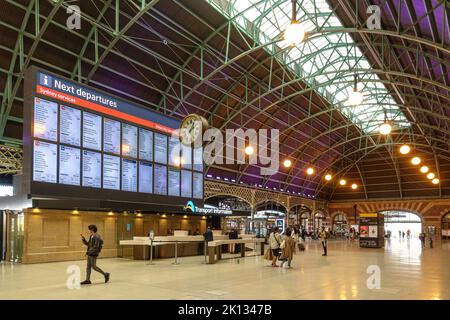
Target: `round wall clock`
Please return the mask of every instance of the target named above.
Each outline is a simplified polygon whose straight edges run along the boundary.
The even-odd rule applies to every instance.
[[[180,129],[180,141],[185,145],[202,145],[202,136],[208,126],[207,120],[203,117],[199,115],[195,114],[190,114],[184,118],[181,124]]]

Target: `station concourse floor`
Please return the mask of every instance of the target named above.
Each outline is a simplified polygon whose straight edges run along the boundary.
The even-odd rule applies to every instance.
[[[400,240],[394,238],[386,242],[385,249],[361,249],[357,242],[350,244],[345,241],[329,241],[329,256],[323,258],[320,241],[308,241],[306,252],[299,252],[294,256],[293,269],[273,268],[260,256],[222,260],[213,265],[203,264],[203,257],[183,257],[179,259],[180,264],[174,266],[173,259],[155,260],[153,265],[147,265],[148,261],[123,259],[119,258],[98,260],[98,266],[111,273],[111,282],[104,285],[102,276],[93,271],[91,279],[94,285],[83,286],[79,289],[68,289],[66,284],[68,277],[67,268],[72,265],[80,266],[82,281],[85,274],[86,261],[64,262],[25,265],[5,263],[1,263],[0,299],[180,299],[184,300],[209,299],[301,299],[398,299],[402,300],[427,299],[450,299],[450,242],[437,242],[434,249],[427,248],[422,251],[418,238]],[[381,273],[381,289],[369,289],[367,285],[368,274],[366,269],[371,265],[379,266]]]

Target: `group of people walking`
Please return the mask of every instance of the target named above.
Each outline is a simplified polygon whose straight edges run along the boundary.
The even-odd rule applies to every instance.
[[[265,258],[272,261],[272,267],[283,267],[287,261],[288,268],[292,268],[291,264],[294,254],[297,249],[301,251],[305,250],[305,245],[299,240],[303,238],[301,232],[296,228],[287,228],[284,234],[280,234],[280,231],[278,227],[274,227],[269,236],[269,248],[266,253]],[[329,234],[325,227],[322,227],[319,233],[319,237],[321,241],[323,249],[323,253],[322,256],[327,256],[327,249]],[[278,260],[282,263],[280,265],[276,264]]]

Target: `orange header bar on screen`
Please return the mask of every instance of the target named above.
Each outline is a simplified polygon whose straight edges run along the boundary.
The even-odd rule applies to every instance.
[[[37,85],[36,89],[37,93],[43,95],[68,103],[69,103],[88,109],[111,116],[131,122],[162,132],[167,133],[172,135],[175,129],[165,126],[159,124],[152,121],[146,120],[123,112],[113,109],[96,104],[67,94],[56,91],[52,89]]]

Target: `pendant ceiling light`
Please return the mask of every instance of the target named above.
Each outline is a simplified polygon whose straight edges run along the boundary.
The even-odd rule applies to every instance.
[[[357,85],[358,83],[357,78],[357,74],[354,74],[354,83],[353,90],[350,94],[346,104],[350,106],[357,106],[361,105],[364,99],[363,94],[358,90]]]
[[[380,126],[379,130],[382,135],[386,135],[390,134],[392,130],[392,126],[389,123],[387,119],[387,115],[386,110],[384,110],[385,118],[384,123]]]
[[[296,16],[296,0],[291,0],[292,4],[292,15],[291,22],[287,27],[284,33],[284,39],[287,44],[287,45],[292,46],[299,45],[303,40],[305,36],[305,30],[303,26],[297,21]]]

